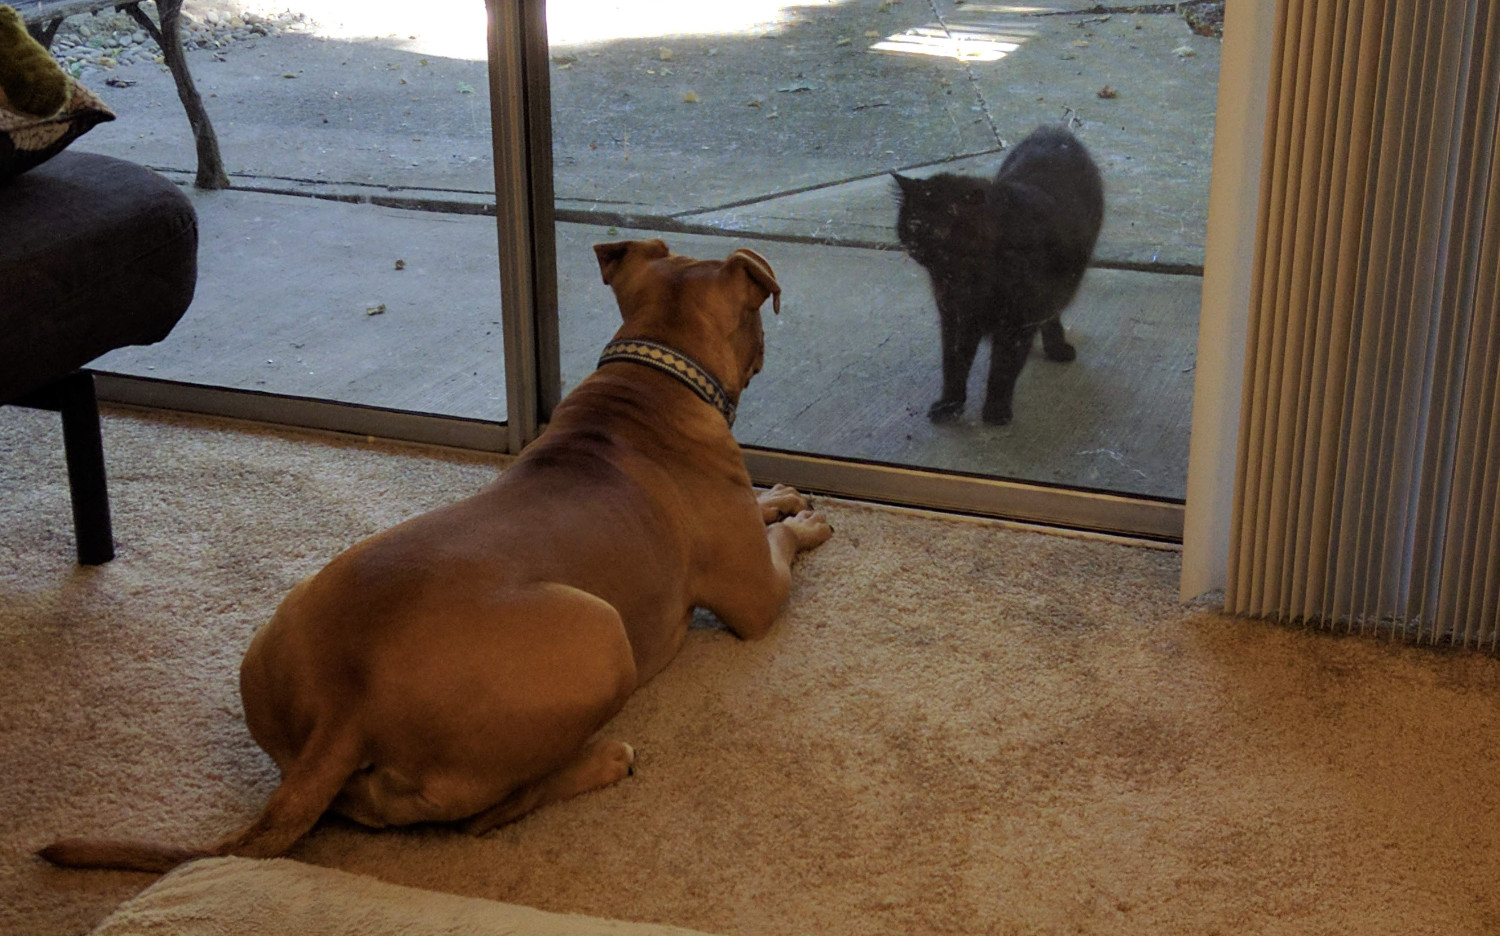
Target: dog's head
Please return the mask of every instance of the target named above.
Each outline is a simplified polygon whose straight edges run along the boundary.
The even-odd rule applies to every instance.
[[[773,301],[773,311],[779,313],[781,289],[768,262],[754,251],[741,247],[722,260],[698,260],[672,253],[661,239],[600,244],[594,246],[604,283],[613,288],[624,321],[615,338],[651,339],[674,347],[712,371],[735,400],[763,364],[764,340],[760,308],[769,296]]]

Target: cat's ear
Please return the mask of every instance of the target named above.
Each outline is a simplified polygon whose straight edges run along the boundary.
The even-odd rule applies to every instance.
[[[893,171],[890,174],[896,185],[899,193],[903,195],[908,194],[918,186],[920,180],[903,176]]]

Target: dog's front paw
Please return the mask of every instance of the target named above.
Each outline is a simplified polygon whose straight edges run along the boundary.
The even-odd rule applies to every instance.
[[[833,535],[833,529],[822,511],[804,510],[780,522],[794,534],[799,552],[815,548],[828,540]]]
[[[792,487],[782,484],[777,484],[769,490],[760,493],[757,499],[765,523],[770,524],[808,509],[810,505],[806,497]]]

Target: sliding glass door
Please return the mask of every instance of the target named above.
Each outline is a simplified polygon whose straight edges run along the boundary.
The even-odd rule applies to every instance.
[[[781,316],[766,313],[766,365],[742,401],[736,433],[766,473],[877,496],[1171,536],[1184,490],[1218,60],[1217,22],[1191,22],[1164,4],[1124,13],[1079,13],[1077,5],[845,0],[719,4],[549,0],[546,15],[560,371],[563,391],[585,376],[619,321],[589,247],[598,241],[660,236],[678,253],[719,258],[744,245],[768,258],[784,290]],[[1051,360],[1038,339],[1019,369],[1008,423],[985,414],[991,345],[984,340],[966,374],[967,406],[934,420],[928,411],[944,392],[943,329],[929,272],[898,241],[896,174],[921,182],[941,173],[987,181],[1036,127],[1064,128],[1088,149],[1103,178],[1106,208],[1091,265],[1061,319],[1074,359]],[[998,207],[969,240],[945,248],[987,258],[959,265],[966,276],[996,279],[995,288],[1033,296],[1046,263],[1006,263],[1004,241],[1046,238],[1049,218],[1006,214]],[[981,302],[948,313],[983,318],[1004,313]]]
[[[186,59],[218,140],[230,188],[191,191],[200,221],[200,272],[194,304],[170,337],[158,345],[115,352],[94,366],[135,382],[102,381],[132,399],[157,400],[153,382],[259,393],[291,401],[329,401],[391,411],[499,422],[506,414],[484,7],[472,0],[434,0],[421,6],[302,0],[292,5],[249,1],[188,8],[182,21]],[[67,18],[54,43],[55,50],[119,115],[79,140],[74,147],[130,158],[188,183],[195,171],[194,138],[159,50],[120,12]]]
[[[907,0],[629,4],[612,0],[438,0],[420,9],[309,0],[296,13],[269,10],[191,33],[189,60],[218,134],[232,189],[194,192],[204,233],[198,301],[168,342],[104,359],[106,397],[414,439],[517,451],[539,432],[559,397],[589,373],[619,319],[589,246],[609,239],[663,237],[676,252],[713,258],[747,246],[767,257],[784,288],[782,315],[766,314],[766,367],[745,395],[736,429],[755,477],[866,498],[1167,538],[1180,537],[1219,50],[1215,4],[1145,5],[1082,13],[1077,5]],[[1103,229],[1050,349],[1033,336],[1015,376],[1009,419],[993,403],[989,338],[945,380],[943,328],[930,255],[898,236],[898,175],[919,188],[946,174],[972,194],[928,209],[971,212],[945,255],[971,254],[962,270],[991,289],[1048,275],[1048,263],[1000,260],[1005,236],[1028,238],[1047,218],[1022,224],[996,210],[999,169],[1037,127],[1067,131],[1089,151],[1103,181]],[[75,144],[153,164],[187,182],[194,168],[191,138],[165,72],[149,58],[81,69],[123,116]],[[971,300],[956,314],[987,321],[996,302]]]

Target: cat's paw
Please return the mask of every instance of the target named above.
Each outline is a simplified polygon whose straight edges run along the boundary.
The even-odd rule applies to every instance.
[[[1011,405],[1002,406],[986,403],[980,416],[985,424],[999,426],[1007,425],[1012,421],[1013,415]]]
[[[1056,362],[1069,362],[1075,360],[1077,356],[1076,348],[1068,343],[1064,342],[1057,346],[1044,346],[1044,352],[1046,357],[1050,360]]]
[[[965,403],[963,399],[957,400],[940,399],[930,406],[928,414],[930,420],[935,423],[949,423],[958,421],[962,415]]]

